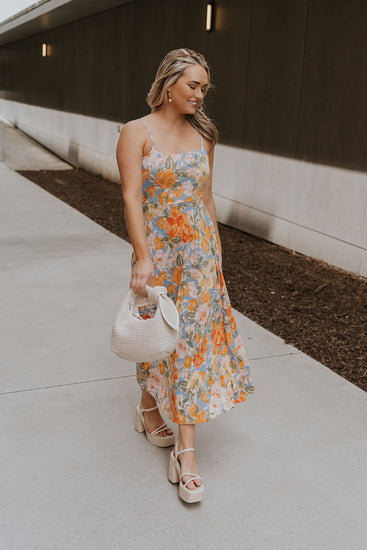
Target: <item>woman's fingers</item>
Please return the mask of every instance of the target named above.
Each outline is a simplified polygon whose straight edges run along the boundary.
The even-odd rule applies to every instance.
[[[130,287],[133,288],[134,292],[138,293],[139,294],[146,295],[146,292],[145,287],[148,283],[146,278],[142,278],[132,277],[130,283]],[[150,280],[150,279],[151,278],[147,279]]]
[[[146,260],[137,261],[132,271],[130,285],[133,289],[136,292],[143,295],[146,295],[145,287],[151,279],[154,273],[154,264],[150,258]]]
[[[145,295],[146,294],[145,289],[141,283],[139,282],[132,282],[130,286],[134,291],[136,293]]]

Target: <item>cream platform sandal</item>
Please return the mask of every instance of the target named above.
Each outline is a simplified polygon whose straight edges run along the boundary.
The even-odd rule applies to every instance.
[[[196,450],[193,448],[187,448],[180,451],[177,450],[177,441],[174,450],[170,454],[168,473],[168,479],[173,483],[179,483],[179,497],[187,503],[193,503],[201,501],[204,492],[204,488],[203,484],[195,489],[189,489],[187,485],[191,480],[198,479],[202,480],[202,477],[196,474],[189,472],[181,472],[181,466],[178,460],[178,456],[185,452]],[[185,483],[182,481],[182,477],[187,475],[191,476]]]
[[[137,432],[145,432],[146,438],[150,443],[159,447],[167,447],[173,445],[175,441],[175,435],[158,436],[157,434],[168,428],[166,423],[152,431],[152,433],[148,432],[145,426],[143,413],[152,411],[159,408],[157,404],[154,408],[145,409],[140,406],[138,404],[136,408],[135,424],[135,428]]]

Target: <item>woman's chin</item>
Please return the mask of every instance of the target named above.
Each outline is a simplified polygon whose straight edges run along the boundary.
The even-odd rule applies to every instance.
[[[190,105],[189,105],[186,111],[186,114],[191,114],[195,113],[195,112],[197,108],[196,106]]]

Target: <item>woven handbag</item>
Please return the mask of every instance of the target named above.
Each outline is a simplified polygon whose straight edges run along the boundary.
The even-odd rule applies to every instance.
[[[179,327],[179,314],[173,301],[168,297],[166,288],[162,286],[151,287],[146,285],[147,296],[137,294],[130,288],[118,311],[113,325],[110,342],[110,348],[119,358],[136,362],[148,362],[162,359],[170,355],[174,350],[177,344]],[[148,305],[157,305],[154,316],[143,320],[139,313],[139,307]]]

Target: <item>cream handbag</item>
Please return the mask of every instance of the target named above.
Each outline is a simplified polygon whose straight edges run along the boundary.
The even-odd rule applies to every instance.
[[[179,314],[173,301],[168,297],[166,288],[162,286],[151,287],[146,285],[147,297],[136,293],[130,288],[119,309],[113,325],[110,342],[110,348],[119,358],[135,362],[149,362],[165,358],[173,352],[177,344],[179,327]],[[142,319],[139,313],[139,307],[153,304],[157,306],[154,317]]]

